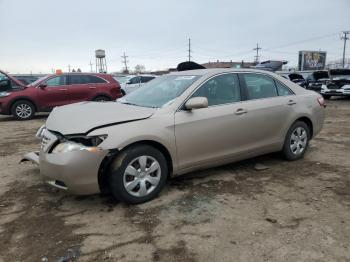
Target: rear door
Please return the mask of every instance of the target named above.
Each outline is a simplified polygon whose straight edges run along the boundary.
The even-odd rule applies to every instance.
[[[256,154],[259,149],[263,151],[271,151],[278,150],[283,144],[286,129],[290,124],[296,102],[290,89],[268,75],[257,73],[242,73],[238,75],[244,88],[244,95],[245,101],[241,104],[246,113],[245,116],[240,123],[246,127],[246,133],[242,140],[244,142],[248,154]]]
[[[73,103],[90,100],[93,98],[93,94],[95,93],[96,86],[89,83],[90,81],[90,77],[89,75],[81,74],[72,74],[70,75],[69,76],[69,93],[72,103]]]
[[[65,75],[58,76],[54,76],[44,81],[42,84],[46,84],[46,87],[41,88],[37,87],[36,88],[37,97],[37,101],[41,110],[49,110],[56,106],[59,106],[71,103],[70,97],[68,93],[67,76]]]

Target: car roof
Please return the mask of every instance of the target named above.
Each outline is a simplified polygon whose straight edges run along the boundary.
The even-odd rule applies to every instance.
[[[203,69],[191,70],[175,72],[171,72],[170,74],[175,75],[194,75],[201,76],[208,75],[212,75],[229,72],[236,73],[248,72],[263,73],[272,75],[273,73],[269,71],[256,69],[244,68],[239,69],[235,68],[223,68],[225,69],[219,68],[214,68],[212,69]]]

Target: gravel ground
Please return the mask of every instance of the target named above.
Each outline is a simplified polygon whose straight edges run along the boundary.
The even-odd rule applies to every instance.
[[[329,100],[324,130],[312,141],[304,159],[294,162],[287,162],[281,159],[278,153],[186,175],[170,181],[159,197],[153,201],[137,206],[129,206],[98,195],[83,197],[70,196],[42,184],[37,167],[29,163],[18,164],[22,154],[38,149],[38,142],[34,137],[36,130],[44,123],[46,116],[42,115],[31,121],[19,122],[9,117],[0,116],[0,261],[67,261],[71,257],[78,261],[263,261],[350,261],[350,99]],[[253,167],[257,162],[269,168],[258,171]]]

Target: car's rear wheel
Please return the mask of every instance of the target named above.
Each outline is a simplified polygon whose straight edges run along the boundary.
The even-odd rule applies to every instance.
[[[12,105],[11,112],[14,117],[19,120],[27,120],[32,119],[35,113],[35,106],[29,101],[25,100],[21,100],[16,102]]]
[[[168,169],[165,157],[161,152],[153,147],[146,145],[136,145],[138,146],[133,146],[120,153],[111,165],[109,177],[109,184],[112,194],[116,199],[127,203],[134,204],[142,203],[150,200],[156,197],[165,185],[168,174]]]
[[[296,121],[290,128],[286,136],[283,148],[283,153],[286,159],[291,161],[299,159],[303,157],[308,147],[309,142],[310,138],[310,129],[306,123],[301,121]]]
[[[98,96],[94,98],[93,101],[98,102],[104,102],[112,100],[108,97],[106,96],[105,96]]]

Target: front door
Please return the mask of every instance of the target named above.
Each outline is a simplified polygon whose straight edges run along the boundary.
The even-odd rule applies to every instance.
[[[43,110],[49,110],[56,106],[60,106],[63,105],[71,103],[70,102],[70,98],[68,92],[67,80],[67,76],[66,75],[62,75],[60,76],[55,76],[50,78],[45,81],[46,85],[45,87],[37,87],[37,95],[38,99],[37,100],[42,111]]]
[[[175,113],[175,131],[178,160],[180,170],[184,170],[233,157],[240,149],[242,145],[241,141],[246,132],[245,127],[241,125],[241,119],[246,116],[242,110],[241,92],[237,74],[228,73],[216,76],[208,80],[200,87],[195,92],[191,97],[206,97],[208,100],[208,108],[189,110],[182,109]]]

